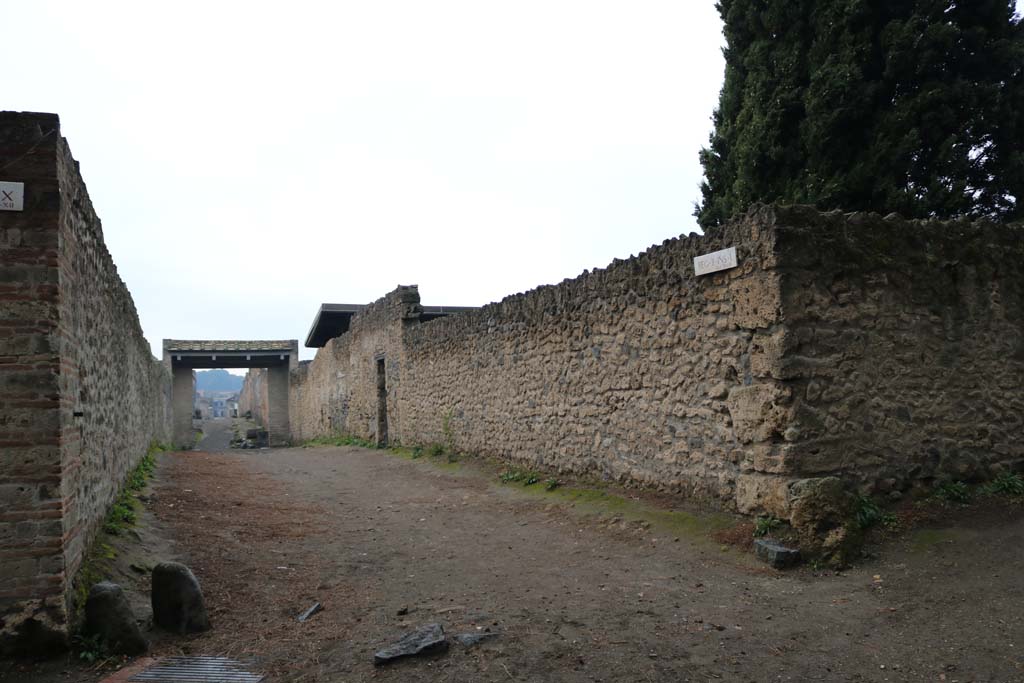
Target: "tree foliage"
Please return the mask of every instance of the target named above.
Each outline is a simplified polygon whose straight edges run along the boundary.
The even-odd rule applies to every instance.
[[[696,214],[702,226],[718,225],[757,201],[814,204],[820,208],[896,212],[909,218],[970,216],[1010,220],[1023,217],[1024,184],[1024,32],[1010,0],[719,0],[717,6],[724,21],[726,73],[709,146],[700,153],[706,176]]]

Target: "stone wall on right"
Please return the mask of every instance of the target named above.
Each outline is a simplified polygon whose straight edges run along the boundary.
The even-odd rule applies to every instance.
[[[819,213],[805,207],[775,209],[784,330],[781,378],[793,392],[793,420],[786,432],[782,469],[808,477],[837,475],[863,492],[896,496],[915,487],[929,487],[942,480],[979,480],[1024,464],[1024,226],[979,222],[914,222],[868,214]]]
[[[914,487],[929,488],[941,480],[982,480],[1007,469],[1024,470],[1024,277],[1024,226],[961,222],[912,222],[866,214],[823,213],[804,207],[760,206],[705,235],[672,239],[608,267],[469,311],[423,322],[416,286],[400,287],[354,315],[349,331],[320,348],[316,359],[291,373],[291,427],[294,441],[341,433],[406,446],[440,444],[455,451],[492,456],[520,466],[661,489],[749,514],[770,514],[790,521],[807,538],[824,538],[837,548],[855,493],[898,497]],[[739,266],[704,276],[694,274],[694,257],[735,246]]]
[[[267,368],[251,368],[245,376],[239,398],[239,416],[249,415],[253,421],[265,428],[269,425],[269,408],[267,374]]]

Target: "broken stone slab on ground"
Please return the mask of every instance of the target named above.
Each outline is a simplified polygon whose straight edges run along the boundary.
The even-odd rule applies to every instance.
[[[800,559],[800,553],[798,549],[789,548],[778,543],[767,539],[757,539],[754,543],[756,553],[758,558],[777,569],[783,569],[794,565],[798,563]]]
[[[410,656],[430,654],[447,650],[449,645],[444,633],[443,627],[437,623],[430,623],[407,633],[392,645],[377,652],[374,656],[374,663],[378,665],[388,663],[397,659]]]
[[[99,636],[105,650],[111,654],[136,655],[146,652],[149,646],[133,614],[127,599],[121,587],[115,583],[104,581],[91,586],[85,605],[85,620],[83,628],[84,633],[89,636]]]
[[[200,586],[197,579],[188,567],[179,563],[169,562],[156,565],[153,569],[151,599],[154,625],[164,629],[181,634],[205,631],[211,628]]]

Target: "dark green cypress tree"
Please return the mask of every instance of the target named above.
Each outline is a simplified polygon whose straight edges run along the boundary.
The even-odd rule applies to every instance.
[[[726,72],[709,147],[700,152],[706,178],[695,214],[703,227],[718,225],[755,202],[809,203],[824,209],[894,211],[911,218],[968,216],[1010,220],[1024,218],[1024,29],[1009,0],[721,0],[716,4],[724,21]]]

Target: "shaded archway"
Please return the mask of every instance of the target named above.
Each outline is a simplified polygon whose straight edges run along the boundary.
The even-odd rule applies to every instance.
[[[265,368],[267,372],[267,415],[265,427],[268,431],[271,445],[287,445],[290,440],[289,397],[289,372],[298,365],[298,340],[257,341],[223,340],[182,340],[164,339],[163,344],[163,359],[173,376],[172,393],[173,433],[174,446],[181,448],[191,448],[193,436],[193,403],[195,391],[195,369],[226,368]]]

